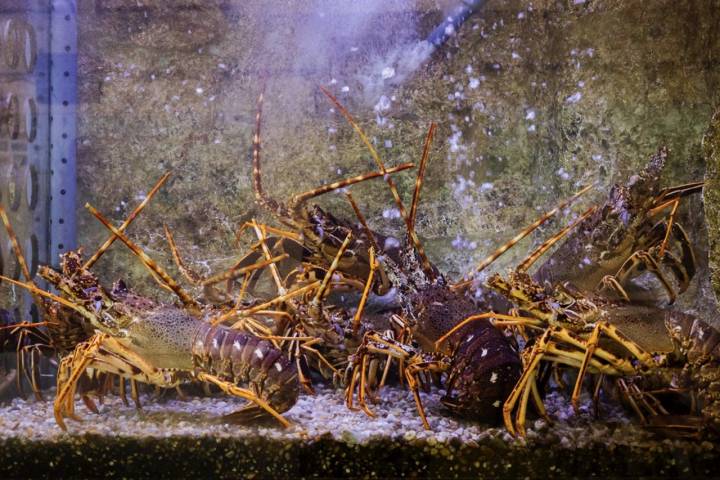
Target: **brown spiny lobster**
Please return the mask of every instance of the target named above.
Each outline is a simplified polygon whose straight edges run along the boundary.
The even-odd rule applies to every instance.
[[[624,186],[615,186],[603,207],[590,209],[580,218],[538,247],[505,278],[495,274],[485,284],[517,306],[511,316],[489,312],[469,318],[459,326],[476,319],[492,317],[496,326],[521,328],[527,346],[523,353],[525,367],[521,378],[503,407],[504,421],[509,431],[523,433],[528,400],[532,397],[538,411],[544,415],[544,410],[536,382],[540,366],[545,363],[562,364],[579,370],[572,395],[572,404],[576,406],[586,371],[616,378],[622,395],[644,422],[649,417],[658,427],[668,416],[668,411],[654,395],[639,388],[650,378],[667,380],[663,388],[677,392],[678,375],[670,382],[671,372],[684,371],[683,391],[701,392],[700,411],[713,422],[717,409],[714,392],[717,368],[717,357],[714,352],[718,333],[706,323],[689,315],[659,307],[660,301],[646,296],[640,299],[630,283],[638,266],[644,266],[660,281],[672,302],[676,296],[669,279],[678,284],[680,293],[686,289],[695,272],[694,255],[687,235],[674,219],[681,198],[702,189],[702,182],[665,189],[659,189],[659,179],[668,151],[662,147],[639,176],[633,178]],[[546,263],[531,276],[526,272],[540,256],[565,236],[570,236]],[[599,258],[600,262],[574,262],[579,252]],[[698,422],[685,417],[686,425],[672,425],[676,430],[695,429]],[[672,210],[667,220],[654,217],[669,206]],[[570,261],[557,271],[551,270],[563,256]],[[613,286],[610,296],[602,287]],[[661,266],[665,265],[671,274],[666,276]],[[596,232],[611,233],[607,239]],[[525,330],[541,332],[537,334],[526,334]],[[512,412],[516,412],[515,421],[511,420]]]
[[[270,342],[251,334],[212,324],[201,313],[171,305],[162,304],[130,292],[122,282],[117,282],[111,291],[106,291],[91,272],[83,268],[80,256],[75,252],[69,252],[62,257],[63,273],[57,272],[47,267],[41,267],[39,274],[62,293],[61,297],[26,283],[3,277],[5,281],[17,285],[74,311],[96,331],[89,339],[76,345],[72,352],[62,358],[58,374],[58,390],[54,406],[55,417],[60,427],[65,428],[64,417],[74,418],[74,398],[78,381],[88,368],[146,383],[168,388],[193,379],[214,384],[224,392],[251,401],[247,406],[231,415],[229,419],[244,421],[270,414],[286,427],[290,424],[281,414],[295,404],[298,394],[297,374],[294,364]]]

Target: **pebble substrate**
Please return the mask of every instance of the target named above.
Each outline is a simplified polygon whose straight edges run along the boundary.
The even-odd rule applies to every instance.
[[[81,476],[187,477],[192,471],[204,476],[232,477],[236,476],[275,477],[348,476],[381,477],[405,475],[454,477],[548,475],[560,477],[600,474],[614,476],[637,475],[712,475],[718,458],[718,445],[708,441],[698,442],[655,438],[612,403],[602,403],[602,421],[593,419],[590,402],[586,398],[576,415],[564,395],[552,391],[545,402],[554,423],[548,425],[543,419],[529,419],[526,440],[513,439],[502,427],[492,427],[449,417],[440,402],[442,392],[434,391],[423,396],[432,430],[424,431],[411,395],[404,389],[389,387],[383,390],[380,402],[371,406],[376,418],[346,409],[341,391],[321,387],[315,396],[303,395],[286,416],[294,425],[286,430],[275,425],[247,426],[223,424],[218,418],[239,408],[243,401],[225,397],[178,399],[156,399],[144,394],[142,411],[123,404],[119,398],[109,395],[100,406],[100,415],[93,414],[78,400],[77,413],[85,420],[80,423],[69,420],[67,434],[54,423],[52,402],[16,399],[0,407],[0,476]]]

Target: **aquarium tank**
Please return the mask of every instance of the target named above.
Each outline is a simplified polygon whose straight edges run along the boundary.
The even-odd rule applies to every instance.
[[[0,475],[4,478],[459,478],[718,477],[720,418],[720,88],[720,4],[702,0],[0,0]]]

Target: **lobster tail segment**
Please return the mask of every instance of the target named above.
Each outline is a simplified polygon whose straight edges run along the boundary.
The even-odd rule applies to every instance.
[[[237,422],[243,422],[268,417],[268,411],[259,403],[265,403],[279,414],[289,410],[296,402],[299,394],[297,366],[269,341],[261,339],[253,335],[221,326],[206,325],[196,337],[192,351],[195,369],[214,376],[222,381],[238,386],[242,385],[254,394],[259,400],[228,416],[226,420]]]

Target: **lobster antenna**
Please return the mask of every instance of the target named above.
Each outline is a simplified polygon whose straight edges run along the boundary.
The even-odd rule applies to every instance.
[[[30,282],[32,282],[31,274],[13,228],[9,220],[9,218],[4,208],[0,205],[0,216],[11,241],[12,247],[25,278]]]
[[[386,169],[384,173],[376,171],[370,172],[353,177],[344,179],[328,184],[319,187],[293,196],[289,203],[289,209],[295,211],[305,202],[311,198],[325,194],[329,192],[333,191],[382,176],[406,170],[414,167],[414,163],[408,162]]]
[[[430,148],[435,131],[437,127],[436,123],[432,122],[428,131],[425,142],[418,172],[410,211],[409,220],[413,228],[415,227],[415,221],[420,195],[420,191],[423,183],[427,160],[429,156]]]
[[[387,170],[375,149],[364,132],[355,121],[351,115],[347,110],[328,90],[320,85],[321,90],[338,109],[357,133],[368,149],[376,164],[386,180],[400,214],[406,225],[409,237],[422,263],[423,269],[428,276],[434,277],[434,271],[414,230],[394,182],[391,177],[387,175]]]
[[[118,228],[119,231],[124,232],[127,228],[147,205],[153,197],[171,175],[171,172],[167,172],[162,176],[149,192],[143,201],[134,209],[123,223]],[[95,254],[86,261],[82,268],[88,270],[93,266],[118,237],[116,235],[112,234],[95,253]]]
[[[524,229],[486,258],[477,266],[474,273],[476,274],[482,271],[508,250],[564,208],[573,202],[588,191],[593,188],[593,185],[588,185],[566,200],[551,210],[542,215],[540,218]],[[462,289],[472,284],[472,279],[457,283],[452,287],[455,289]]]
[[[205,279],[201,281],[200,285],[205,286],[211,285],[228,280],[233,280],[240,276],[257,270],[274,263],[287,259],[290,256],[286,253],[242,267],[237,266],[237,265],[225,271]]]
[[[171,291],[177,295],[186,307],[199,311],[201,306],[174,280],[153,260],[138,246],[109,222],[105,217],[90,204],[86,202],[85,207],[107,228],[125,244],[141,261],[152,274],[155,278],[159,278]]]
[[[186,265],[181,256],[179,250],[172,234],[167,224],[163,224],[163,226],[167,241],[174,261],[178,269],[185,278],[193,285],[200,285],[203,280],[203,277]]]
[[[347,190],[346,196],[354,212],[360,223],[363,227],[370,243],[371,243],[371,247],[375,249],[375,251],[380,251],[378,246],[374,235],[368,224],[366,219],[360,210],[351,193]]]
[[[265,84],[263,84],[262,91],[258,97],[255,121],[255,131],[253,137],[253,185],[256,203],[269,211],[279,219],[283,223],[293,228],[302,229],[293,219],[286,206],[269,196],[262,187],[261,172],[261,143],[260,139],[261,129],[262,108],[264,99]]]
[[[7,213],[4,208],[0,204],[0,217],[10,239],[14,253],[20,266],[24,276],[28,282],[34,286],[36,286],[33,280],[25,258]],[[41,312],[45,312],[45,308],[40,298],[31,290],[31,295],[35,303]]]
[[[556,243],[560,240],[570,231],[592,214],[598,209],[595,205],[587,210],[577,219],[562,229],[557,233],[542,244],[534,251],[517,267],[516,271],[527,271],[534,262]]]
[[[705,184],[705,181],[698,181],[663,189],[654,201],[654,205],[657,205],[670,199],[684,197],[701,191]]]
[[[266,234],[264,228],[259,225],[254,218],[252,220],[252,224],[255,232],[258,238],[261,249],[266,260],[272,259],[271,253],[266,243]],[[277,289],[280,295],[284,294],[287,291],[285,287],[276,264],[272,262],[269,267]]]
[[[36,295],[44,297],[56,302],[64,306],[74,310],[90,321],[94,318],[92,314],[83,307],[66,299],[47,291],[41,289],[32,283],[28,282],[23,282],[1,275],[0,274],[0,279],[9,283],[23,288]]]

